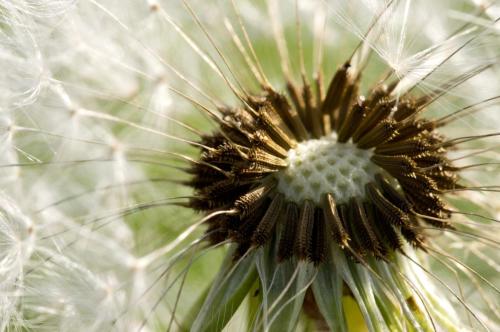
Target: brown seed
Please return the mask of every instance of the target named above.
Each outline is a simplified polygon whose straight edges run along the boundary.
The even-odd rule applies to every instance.
[[[252,243],[258,246],[261,246],[267,243],[272,236],[272,232],[274,231],[274,227],[280,216],[283,211],[284,201],[284,197],[282,193],[277,193],[274,197],[265,214],[259,224],[256,230],[252,236]]]
[[[345,229],[341,219],[337,211],[337,206],[334,199],[333,194],[328,193],[323,196],[322,205],[324,213],[325,220],[327,224],[331,230],[333,238],[336,243],[343,248],[348,244],[349,237]]]
[[[281,261],[285,260],[293,256],[294,252],[294,248],[296,235],[296,231],[298,222],[299,214],[299,209],[297,205],[292,202],[287,202],[285,210],[284,222],[281,228],[281,232],[279,241],[278,254],[278,260]]]
[[[341,97],[344,91],[348,77],[348,71],[350,67],[350,63],[346,62],[341,68],[339,68],[333,77],[328,88],[327,94],[321,108],[321,114],[329,114],[333,120],[334,111],[336,110],[340,103]]]
[[[411,139],[399,142],[388,142],[384,144],[380,145],[376,147],[375,152],[379,154],[390,155],[404,155],[415,156],[427,151],[434,149],[433,145],[421,139],[417,138],[413,138]]]
[[[366,112],[366,107],[364,102],[362,99],[358,99],[357,103],[354,105],[346,117],[338,133],[338,142],[344,143],[349,140],[356,129],[357,128],[357,124],[361,121],[364,116]]]
[[[296,110],[291,107],[286,98],[282,95],[272,90],[268,90],[269,100],[274,109],[279,113],[282,118],[283,118],[290,129],[294,134],[295,138],[299,140],[303,140],[308,139],[308,133],[299,115]]]
[[[355,143],[364,135],[375,127],[389,116],[395,102],[387,99],[382,99],[372,108],[367,108],[367,111],[364,117],[358,125],[352,136]]]
[[[234,204],[234,208],[238,211],[241,219],[245,218],[249,213],[256,210],[260,208],[261,205],[271,190],[275,187],[276,183],[275,181],[266,181],[266,182],[255,188],[237,199]]]
[[[381,122],[372,129],[368,131],[360,137],[357,143],[357,147],[364,149],[368,149],[384,143],[389,140],[397,134],[397,130],[398,126],[396,122],[392,120],[384,120]]]
[[[372,226],[372,221],[368,219],[365,209],[362,202],[357,198],[352,198],[349,203],[349,208],[352,209],[353,213],[354,228],[356,232],[355,236],[358,240],[363,248],[372,255],[378,257],[382,257],[380,249],[381,246]]]
[[[325,221],[323,210],[320,208],[315,208],[314,215],[313,242],[311,242],[311,246],[308,250],[309,254],[309,258],[313,263],[318,264],[324,262],[327,256],[329,245],[327,235],[327,227]]]
[[[379,249],[382,255],[386,256],[396,250],[400,250],[402,247],[402,242],[401,238],[396,231],[395,228],[387,219],[372,203],[366,202],[364,206],[368,219],[374,221],[374,230],[380,240],[381,247]]]
[[[264,128],[272,139],[278,144],[282,147],[287,150],[295,146],[297,143],[296,139],[288,126],[279,115],[277,111],[268,103],[267,103],[258,109],[259,115],[259,121]]]
[[[310,249],[312,245],[312,239],[314,223],[314,204],[309,200],[305,200],[302,204],[300,211],[299,222],[298,222],[296,238],[295,245],[295,250],[299,258],[304,260],[309,258],[312,253]]]
[[[371,183],[366,185],[366,191],[369,199],[374,205],[392,224],[397,226],[408,225],[409,221],[408,215],[399,208],[393,204],[386,198],[382,194],[375,184]]]

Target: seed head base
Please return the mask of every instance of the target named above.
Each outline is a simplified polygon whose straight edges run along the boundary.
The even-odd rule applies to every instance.
[[[458,187],[455,169],[447,159],[444,138],[435,130],[437,124],[418,118],[428,99],[425,95],[417,99],[409,95],[393,97],[391,86],[380,85],[374,88],[367,98],[358,96],[359,75],[352,77],[348,63],[339,69],[333,77],[325,96],[321,95],[322,88],[318,86],[318,93],[312,94],[308,84],[300,88],[288,82],[288,97],[268,88],[259,96],[249,96],[242,107],[221,109],[222,117],[219,121],[219,130],[213,134],[202,138],[202,144],[208,147],[189,171],[194,176],[188,184],[196,190],[189,207],[208,213],[219,210],[234,210],[236,214],[219,216],[210,220],[207,232],[211,241],[217,243],[229,239],[237,243],[240,256],[250,249],[265,245],[271,241],[279,241],[278,260],[284,260],[293,256],[319,264],[325,260],[329,246],[337,245],[354,258],[369,256],[386,259],[395,251],[402,250],[404,241],[422,249],[425,236],[421,223],[425,223],[438,228],[448,228],[450,214],[442,199],[442,191]]]

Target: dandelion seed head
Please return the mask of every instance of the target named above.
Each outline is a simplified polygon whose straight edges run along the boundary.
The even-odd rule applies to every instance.
[[[75,330],[199,330],[212,329],[295,330],[310,325],[348,332],[346,317],[354,313],[344,300],[353,301],[367,330],[456,330],[498,326],[493,274],[500,269],[495,259],[494,222],[500,211],[495,187],[486,188],[498,170],[498,136],[464,142],[465,136],[498,132],[498,100],[480,103],[498,94],[498,44],[494,6],[484,1],[422,1],[197,1],[21,1],[15,4],[0,0],[6,39],[0,43],[0,60],[8,74],[0,78],[2,118],[2,187],[20,207],[35,231],[29,237],[23,219],[0,219],[0,237],[7,239],[3,264],[8,277],[0,290],[0,329]]]

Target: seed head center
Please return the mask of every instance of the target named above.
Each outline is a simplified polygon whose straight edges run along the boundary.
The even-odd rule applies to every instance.
[[[339,204],[346,202],[352,197],[365,197],[365,184],[373,181],[375,174],[380,173],[380,168],[370,161],[373,151],[357,148],[353,143],[337,143],[336,133],[319,139],[311,139],[300,143],[294,148],[289,150],[287,158],[288,166],[276,174],[278,181],[278,191],[284,194],[287,200],[299,203],[307,199],[319,204],[323,194],[331,193]]]

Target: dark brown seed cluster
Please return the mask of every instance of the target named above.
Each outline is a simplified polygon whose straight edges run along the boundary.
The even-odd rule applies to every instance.
[[[190,207],[207,213],[222,210],[233,210],[237,213],[219,215],[208,221],[208,236],[215,244],[229,239],[238,244],[240,255],[248,250],[264,245],[274,238],[278,243],[278,260],[284,260],[293,256],[317,263],[324,261],[330,246],[335,244],[357,257],[372,256],[385,259],[396,250],[401,250],[404,240],[417,247],[423,247],[424,235],[421,225],[427,223],[426,227],[450,228],[447,221],[449,214],[441,198],[441,191],[457,187],[455,170],[446,157],[444,139],[436,132],[434,123],[419,118],[419,114],[429,100],[425,96],[417,99],[405,94],[396,100],[390,96],[394,86],[379,85],[365,98],[358,96],[359,78],[350,73],[349,64],[345,64],[334,75],[325,94],[318,80],[313,89],[309,84],[299,87],[292,83],[287,84],[287,97],[267,87],[260,97],[248,97],[242,107],[222,109],[218,132],[202,138],[202,144],[206,146],[199,161],[189,169],[193,177],[189,184],[195,191],[195,197],[190,202]],[[287,152],[300,142],[329,135],[336,131],[338,143],[351,142],[359,149],[373,150],[372,162],[381,169],[374,180],[366,185],[364,197],[353,197],[339,204],[332,193],[323,193],[321,203],[305,199],[299,203],[288,200],[276,188],[277,182],[274,174],[287,167]]]

